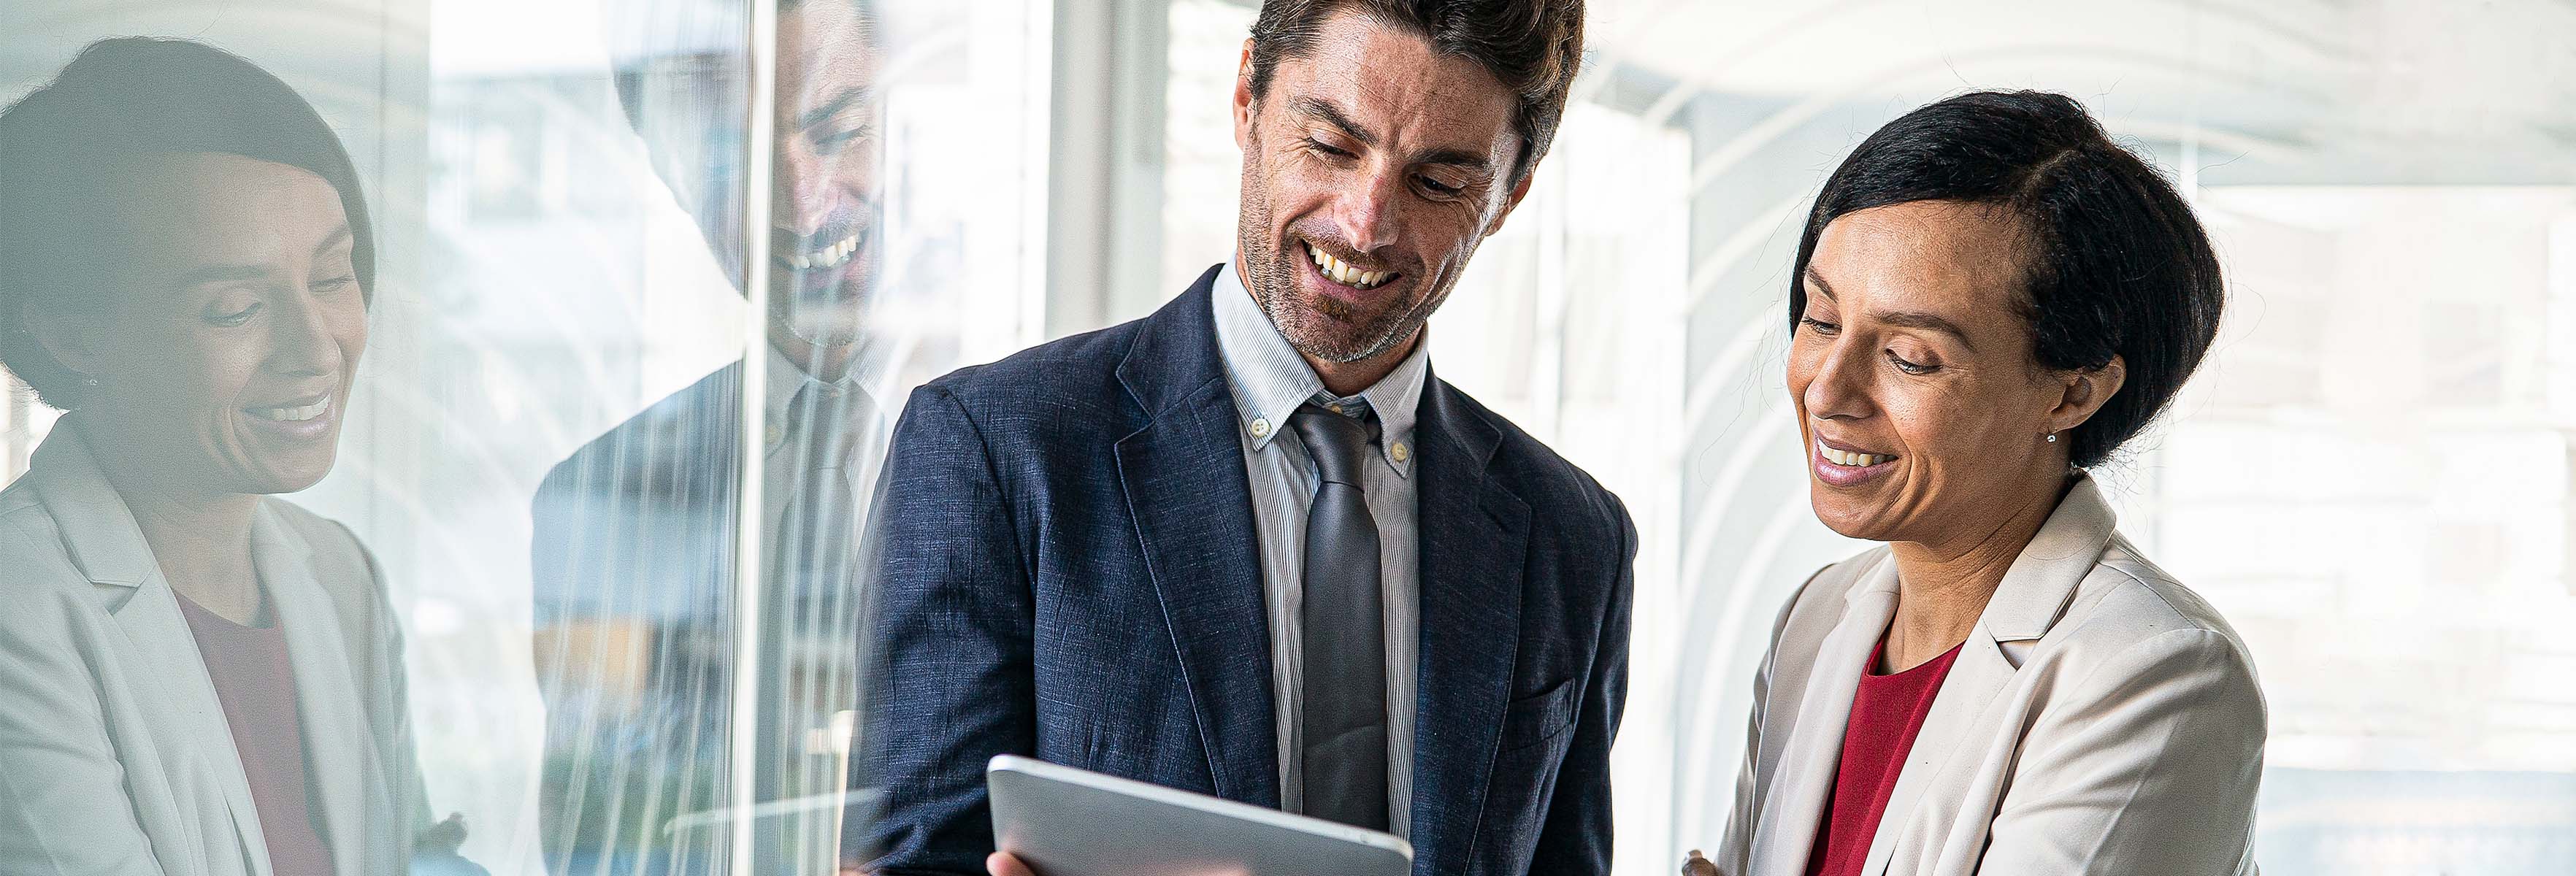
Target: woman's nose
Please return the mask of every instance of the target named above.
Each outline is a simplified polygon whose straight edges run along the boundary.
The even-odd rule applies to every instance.
[[[299,375],[328,373],[341,363],[340,344],[329,313],[329,304],[308,294],[294,297],[293,301],[279,308],[279,319],[271,321],[271,366],[284,373]]]
[[[1818,418],[1846,418],[1860,416],[1867,408],[1867,357],[1855,351],[1863,348],[1836,340],[1822,355],[1811,378],[1803,391],[1803,400],[1810,416]]]

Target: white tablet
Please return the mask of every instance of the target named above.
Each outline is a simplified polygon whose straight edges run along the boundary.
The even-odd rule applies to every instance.
[[[1016,756],[1004,755],[992,759],[986,772],[998,847],[1019,857],[1043,876],[1407,876],[1413,852],[1408,842],[1389,834]]]

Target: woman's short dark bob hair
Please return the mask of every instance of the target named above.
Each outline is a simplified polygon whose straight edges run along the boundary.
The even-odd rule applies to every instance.
[[[356,171],[341,141],[311,104],[280,79],[239,56],[193,41],[117,37],[86,46],[53,80],[0,111],[0,362],[52,406],[68,409],[82,401],[83,378],[54,360],[30,332],[27,314],[35,306],[76,313],[104,308],[114,290],[98,288],[95,265],[129,236],[105,208],[137,159],[173,152],[230,154],[309,170],[336,189],[352,233],[352,260],[361,292],[372,299],[376,243]]]
[[[2068,433],[2070,463],[2078,468],[2099,465],[2154,420],[2196,368],[2213,341],[2224,305],[2224,285],[2215,251],[2181,194],[2149,165],[2114,142],[2078,102],[2057,93],[2018,91],[1964,93],[1912,111],[1872,133],[1830,176],[1808,216],[1790,282],[1789,322],[1793,333],[1805,306],[1804,276],[1822,231],[1836,218],[1869,208],[1920,201],[1946,201],[1993,206],[2020,220],[2028,234],[2026,291],[2017,307],[2032,329],[2034,360],[2050,370],[2099,368],[2118,355],[2127,368],[2123,387],[2084,424]]]

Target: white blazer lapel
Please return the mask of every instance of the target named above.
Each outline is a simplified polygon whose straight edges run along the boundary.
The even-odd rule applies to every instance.
[[[1769,802],[1756,829],[1751,861],[1758,862],[1753,876],[1802,876],[1823,815],[1823,808],[1834,783],[1851,704],[1868,660],[1891,620],[1897,603],[1897,580],[1893,561],[1882,558],[1876,567],[1863,573],[1845,596],[1848,602],[1842,618],[1820,645],[1792,725],[1784,729],[1790,736],[1773,775]]]
[[[2115,527],[2115,518],[2091,478],[2080,477],[2007,572],[1964,644],[1912,745],[1871,844],[1861,873],[1873,876],[1882,873],[1932,781],[1971,743],[1991,736],[1991,724],[1984,713],[2018,672],[2018,661],[2006,655],[2006,645],[2042,638],[2064,610],[2077,587],[2094,567]]]
[[[360,689],[349,672],[350,651],[334,601],[313,575],[310,546],[263,502],[252,527],[253,561],[285,636],[295,684],[310,784],[315,792],[338,874],[370,872],[369,848],[382,842],[380,834],[398,827],[369,823],[368,814],[389,809],[369,805],[369,792],[383,793],[382,768],[372,753]]]
[[[241,867],[254,876],[270,876],[264,836],[223,708],[178,603],[129,509],[100,471],[73,427],[59,427],[37,450],[28,472],[70,555],[142,664],[158,671],[130,675],[132,685],[150,685],[155,690],[135,692],[138,698],[165,706],[143,710],[153,738],[193,755],[175,763],[203,763],[221,792],[246,859]]]

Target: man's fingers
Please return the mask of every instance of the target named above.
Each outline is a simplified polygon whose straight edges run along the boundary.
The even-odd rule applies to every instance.
[[[1033,871],[1011,854],[997,851],[989,856],[986,861],[986,867],[991,876],[1035,876]]]

